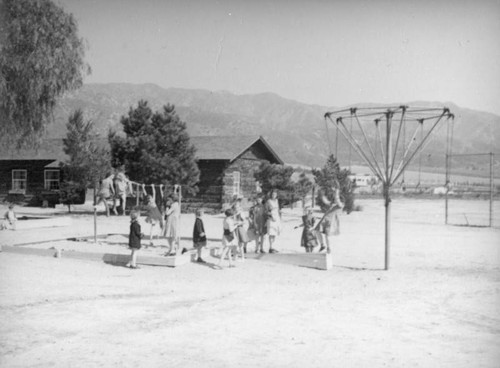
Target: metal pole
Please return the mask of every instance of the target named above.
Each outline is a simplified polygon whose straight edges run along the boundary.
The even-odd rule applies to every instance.
[[[449,166],[448,162],[449,158],[448,152],[446,155],[445,162],[445,190],[445,223],[447,226],[448,222],[448,190],[449,184],[448,186],[449,178]]]
[[[493,227],[493,194],[494,190],[493,177],[493,158],[494,156],[492,152],[490,152],[490,194],[489,221],[489,227]]]
[[[390,159],[392,155],[391,150],[392,150],[391,133],[391,126],[392,112],[388,111],[386,114],[386,153],[385,157],[386,163],[385,167],[386,171],[384,188],[385,206],[385,270],[389,270],[390,243],[391,218],[390,217],[390,196],[389,192],[391,180],[390,176],[390,166],[391,164]]]

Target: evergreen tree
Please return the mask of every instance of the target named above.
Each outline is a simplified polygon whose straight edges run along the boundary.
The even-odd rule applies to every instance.
[[[2,34],[0,46],[0,122],[0,131],[3,143],[15,144],[36,143],[45,127],[52,120],[52,113],[58,98],[66,91],[78,88],[82,85],[84,75],[90,73],[90,68],[84,61],[84,42],[78,36],[77,24],[73,16],[64,12],[62,8],[56,5],[50,0],[0,0],[0,19],[3,23],[0,29]]]
[[[167,104],[162,110],[154,113],[148,105],[147,101],[141,100],[135,109],[131,107],[127,116],[122,116],[121,123],[125,137],[121,136],[115,132],[110,132],[109,141],[111,146],[112,162],[114,167],[124,165],[131,180],[148,184],[165,184],[167,188],[171,188],[176,184],[181,184],[187,193],[197,193],[196,185],[199,180],[199,172],[195,159],[195,148],[190,142],[189,136],[186,130],[186,124],[182,122],[176,113],[174,105]]]
[[[291,177],[293,173],[293,168],[284,165],[274,164],[264,161],[254,173],[254,177],[260,184],[262,189],[265,194],[269,193],[273,189],[277,189],[279,194],[279,199],[282,206],[286,205],[292,201],[294,186]]]
[[[323,210],[325,209],[326,205],[322,202],[321,197],[323,194],[329,201],[333,202],[334,198],[334,187],[339,187],[340,191],[340,197],[345,206],[343,210],[350,214],[354,207],[354,185],[348,176],[353,174],[347,169],[341,169],[334,155],[330,155],[322,169],[318,170],[313,170],[313,175],[315,176],[315,180],[320,190],[318,194],[317,201]]]
[[[308,194],[312,191],[314,185],[312,181],[308,178],[304,172],[302,172],[299,177],[299,180],[295,183],[294,184],[294,189],[295,195],[296,195],[300,198],[301,198],[303,206],[305,206],[305,199]]]
[[[68,161],[62,165],[63,174],[64,180],[60,190],[60,198],[61,202],[69,206],[79,201],[79,195],[91,186],[96,188],[98,182],[108,174],[111,168],[111,162],[109,149],[102,147],[99,143],[98,137],[94,130],[94,125],[92,121],[84,122],[83,113],[79,108],[69,117],[67,125],[67,136],[63,139],[64,151],[69,157]]]

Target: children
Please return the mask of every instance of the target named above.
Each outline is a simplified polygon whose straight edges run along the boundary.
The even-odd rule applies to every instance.
[[[246,246],[249,240],[247,233],[248,229],[248,220],[244,214],[241,202],[242,202],[242,198],[240,196],[233,205],[234,221],[242,225],[237,227],[236,231],[238,246],[238,252],[242,261],[244,261],[246,250]]]
[[[301,240],[301,246],[304,247],[307,253],[311,253],[317,245],[317,241],[314,228],[315,219],[312,215],[312,210],[309,206],[304,209],[304,214],[302,218],[303,223],[295,228],[303,226],[303,230]]]
[[[125,266],[133,269],[137,269],[139,268],[136,263],[137,259],[137,252],[141,247],[141,238],[142,236],[141,231],[141,227],[138,221],[139,213],[137,210],[133,210],[130,214],[131,222],[130,226],[129,243],[129,247],[131,250],[131,258],[129,262]]]
[[[269,238],[269,253],[277,253],[278,251],[273,247],[276,237],[280,234],[281,226],[280,211],[278,199],[278,193],[276,189],[273,189],[270,194],[270,198],[266,201],[267,220],[266,225],[267,230],[267,234]]]
[[[329,207],[326,211],[322,219],[315,225],[315,229],[319,229],[320,233],[319,239],[321,244],[319,251],[320,252],[326,249],[327,253],[331,253],[330,235],[339,235],[339,212],[343,209],[344,205],[340,198],[340,192],[337,186],[333,188],[334,192],[334,199],[333,203],[328,200],[323,194],[322,198],[323,204],[329,205]]]
[[[106,212],[106,216],[109,217],[110,213],[110,209],[109,207],[108,200],[115,197],[115,191],[113,183],[114,174],[111,171],[101,183],[100,189],[97,197],[96,204],[97,205],[103,202],[105,207]]]
[[[229,267],[234,267],[232,260],[231,252],[237,245],[237,236],[235,235],[235,231],[240,224],[235,222],[233,218],[233,212],[230,208],[225,211],[225,218],[223,223],[222,252],[219,261],[217,265],[220,268],[222,262],[226,255],[228,255]]]
[[[147,195],[146,199],[147,209],[147,215],[146,222],[151,224],[149,239],[150,241],[150,246],[153,246],[153,231],[157,224],[160,228],[160,233],[163,226],[163,220],[162,215],[159,210],[156,204],[156,194],[154,185],[152,185],[152,195]],[[143,189],[144,193],[146,193],[145,189],[143,184]]]
[[[117,208],[119,204],[123,210],[122,215],[125,215],[126,204],[127,194],[128,192],[133,193],[132,184],[125,174],[125,169],[122,165],[118,170],[118,171],[115,175],[114,179],[115,193],[116,196],[114,202],[113,211],[115,215],[118,215]]]
[[[203,215],[203,211],[199,208],[196,212],[196,218],[193,230],[193,245],[197,252],[197,257],[196,261],[200,263],[206,263],[201,256],[202,248],[207,245],[207,240],[204,227],[204,224],[202,220]]]
[[[170,205],[166,210],[165,215],[165,225],[163,231],[163,236],[167,238],[169,245],[169,249],[166,253],[165,256],[176,254],[179,252],[180,238],[178,228],[179,221],[181,210],[179,203],[179,198],[177,194],[173,194]],[[172,252],[175,244],[175,253]]]
[[[255,242],[256,246],[255,249],[255,253],[265,253],[263,249],[264,237],[266,233],[266,219],[265,208],[262,202],[262,197],[259,196],[255,198],[254,206],[249,211],[250,226],[253,230],[255,234]]]
[[[0,227],[0,230],[5,229],[7,229],[16,230],[16,226],[17,218],[16,214],[14,211],[14,206],[13,204],[9,204],[8,209],[4,216],[5,221],[3,221]]]

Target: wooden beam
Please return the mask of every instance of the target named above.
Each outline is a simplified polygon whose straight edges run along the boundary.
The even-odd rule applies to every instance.
[[[7,246],[3,245],[0,250],[3,252],[32,255],[66,258],[86,260],[97,261],[102,261],[106,263],[121,265],[121,264],[125,265],[130,259],[130,255],[125,254],[82,252],[69,250],[59,250],[54,248],[48,249],[42,249],[26,247],[12,246]],[[192,258],[191,251],[183,255],[171,256],[166,257],[149,255],[138,255],[137,260],[137,264],[159,266],[177,267],[191,262]]]
[[[331,254],[321,253],[265,253],[261,254],[251,253],[247,253],[244,258],[283,264],[296,265],[294,266],[313,268],[323,270],[329,270],[333,267],[332,256]],[[211,257],[219,257],[219,253],[218,248],[213,248],[211,251]]]
[[[25,220],[18,220],[16,223],[16,230],[22,230],[38,228],[53,227],[60,227],[69,226],[73,223],[71,217],[54,217],[52,218],[39,219]]]

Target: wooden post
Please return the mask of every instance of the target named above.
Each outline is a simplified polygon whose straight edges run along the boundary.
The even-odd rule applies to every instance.
[[[139,185],[136,185],[137,188],[136,193],[136,207],[140,206],[139,205],[140,196]]]
[[[96,184],[94,181],[94,200],[93,204],[94,214],[94,243],[97,243],[97,213],[96,194]]]
[[[315,205],[315,199],[316,185],[313,185],[312,192],[312,199],[311,208],[314,209]]]

